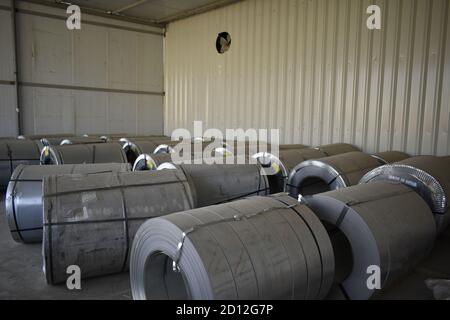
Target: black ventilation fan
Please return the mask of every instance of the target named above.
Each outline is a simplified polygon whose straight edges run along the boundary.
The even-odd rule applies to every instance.
[[[222,54],[229,50],[229,49],[231,45],[231,37],[229,33],[227,32],[220,32],[218,36],[216,42],[216,48],[218,52],[218,53]]]

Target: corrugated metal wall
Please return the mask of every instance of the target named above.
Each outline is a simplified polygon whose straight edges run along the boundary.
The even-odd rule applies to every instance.
[[[92,133],[162,134],[163,129],[163,29],[156,28],[115,20],[82,14],[82,30],[68,31],[65,20],[68,16],[64,10],[17,1],[19,10],[17,16],[20,81],[20,102],[23,134],[68,133],[84,134]],[[0,80],[14,80],[11,43],[10,38],[12,33],[10,12],[4,9],[0,11],[0,32],[1,36],[0,55]],[[15,94],[13,85],[2,85],[0,89],[0,135],[17,135],[14,100]],[[10,1],[1,0],[0,4],[9,5]]]
[[[0,137],[5,136],[16,136],[18,131],[18,126],[16,108],[16,87],[10,84],[14,79],[14,57],[12,31],[12,25],[10,12],[0,10]],[[0,5],[6,4],[7,0],[1,0]]]
[[[369,152],[391,149],[404,150],[413,154],[450,154],[450,31],[449,18],[450,8],[448,0],[248,0],[240,3],[170,24],[165,38],[165,78],[166,98],[165,121],[166,134],[179,127],[192,129],[193,120],[203,120],[206,127],[221,128],[280,128],[282,141],[315,145],[343,141],[356,144]],[[372,4],[378,4],[382,10],[382,30],[371,31],[366,26],[366,8]],[[217,33],[228,31],[233,39],[230,51],[223,55],[216,54],[215,43]]]

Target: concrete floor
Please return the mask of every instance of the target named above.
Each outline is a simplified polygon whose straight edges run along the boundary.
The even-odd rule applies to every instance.
[[[0,208],[0,300],[10,299],[37,299],[64,300],[68,299],[121,300],[131,299],[128,273],[94,279],[82,280],[82,290],[69,291],[65,285],[59,286],[48,286],[42,272],[41,245],[25,245],[14,242],[10,235],[4,212],[4,206],[3,195],[1,195]],[[410,274],[393,286],[389,290],[377,298],[381,299],[433,299],[432,291],[425,286],[425,279],[450,279],[450,229],[440,237],[430,256],[424,261]]]

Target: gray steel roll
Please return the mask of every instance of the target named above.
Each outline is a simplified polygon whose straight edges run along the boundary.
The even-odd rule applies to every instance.
[[[105,143],[105,141],[104,140],[100,138],[88,137],[71,137],[73,138],[68,138],[61,141],[60,145],[66,145],[85,144],[92,144]]]
[[[42,145],[38,141],[24,140],[0,140],[0,191],[5,191],[8,185],[9,180],[16,167],[22,164],[26,165],[35,164],[39,164],[40,152]]]
[[[450,192],[450,167],[445,159],[432,156],[419,156],[389,165],[382,166],[368,173],[361,179],[360,183],[367,183],[375,181],[394,181],[399,182],[411,188],[421,196],[428,204],[435,216],[438,228],[438,232],[444,231],[450,224],[450,206],[449,202]]]
[[[333,144],[325,145],[317,147],[317,149],[327,154],[327,156],[332,156],[345,153],[352,152],[361,151],[360,149],[353,145],[344,143],[336,143],[338,144]]]
[[[62,142],[70,138],[71,137],[49,137],[47,138],[43,138],[39,139],[43,146],[48,146],[61,145]]]
[[[433,246],[436,236],[436,226],[429,208],[423,199],[410,189],[404,185],[388,182],[376,182],[368,184],[359,185],[344,189],[320,194],[307,198],[306,203],[327,227],[337,257],[346,249],[342,247],[342,235],[347,241],[347,249],[350,253],[349,261],[336,258],[336,270],[344,268],[348,271],[342,279],[335,279],[336,283],[347,298],[360,300],[369,298],[385,289],[394,281],[409,271],[423,258],[427,256]],[[374,270],[379,267],[379,289],[376,289],[376,284]]]
[[[378,160],[362,152],[351,152],[314,160],[308,160],[301,163],[291,171],[287,184],[287,191],[292,197],[296,198],[300,195],[306,196],[328,191],[347,187],[358,184],[360,180],[365,174],[381,165]]]
[[[21,136],[17,137],[17,139],[28,140],[32,140],[51,139],[58,139],[62,140],[66,138],[74,137],[74,134],[44,134],[42,135],[31,135]]]
[[[130,171],[130,164],[83,164],[79,165],[53,165],[49,166],[31,165],[19,165],[13,173],[7,190],[5,203],[6,209],[6,214],[11,234],[13,239],[18,242],[29,243],[36,243],[42,241],[42,181],[44,176],[68,174],[87,174],[113,172],[123,172]]]
[[[256,154],[264,152],[268,153],[281,150],[282,149],[289,149],[288,145],[277,145],[269,143],[265,141],[239,141],[224,141],[224,147],[230,157],[241,158],[243,159],[251,157]],[[297,145],[297,149],[301,149],[307,146],[301,145]]]
[[[397,151],[385,151],[387,152],[382,152],[374,154],[372,154],[372,158],[373,157],[380,161],[381,164],[389,164],[401,161],[407,159],[411,157],[409,154],[403,152]]]
[[[120,144],[116,143],[101,143],[97,144],[64,145],[58,146],[47,146],[43,148],[40,158],[40,163],[44,165],[69,164],[98,163],[127,163],[127,158]]]
[[[155,149],[153,153],[157,154],[162,153],[179,153],[183,154],[184,150],[190,150],[190,154],[198,156],[202,156],[205,151],[209,151],[208,156],[214,156],[214,150],[217,148],[227,148],[227,145],[219,141],[198,141],[198,140],[191,143],[187,142],[173,141],[167,141],[160,145]]]
[[[123,149],[130,164],[134,164],[139,157],[143,154],[154,154],[154,151],[164,142],[160,140],[141,140],[139,141],[135,141],[133,142],[129,141],[124,143]]]
[[[193,209],[193,203],[190,187],[182,171],[175,170],[165,171],[116,173],[84,175],[44,176],[43,191],[43,214],[44,218],[43,247],[44,270],[48,284],[64,283],[67,279],[66,268],[72,264],[81,267],[81,277],[86,278],[122,272],[128,270],[129,252],[134,236],[140,225],[148,219],[175,212]]]
[[[274,194],[280,192],[285,192],[287,180],[294,167],[306,160],[323,158],[327,156],[326,154],[319,150],[311,148],[305,148],[301,149],[285,149],[279,151],[279,158],[270,153],[259,153],[253,156],[264,169],[267,173],[271,188],[271,193]]]
[[[279,150],[296,150],[309,148],[310,147],[302,144],[283,144],[278,146],[279,148]]]
[[[134,299],[255,300],[296,299],[321,299],[327,294],[333,281],[334,269],[334,258],[331,244],[325,229],[311,210],[285,195],[279,195],[272,197],[254,197],[230,203],[177,213],[147,221],[139,229],[134,240],[130,260],[130,277],[132,294]]]
[[[260,195],[270,195],[270,186],[266,175],[262,174],[260,165],[208,165],[204,164],[200,165],[176,165],[164,166],[164,169],[179,169],[183,171],[187,178],[193,193],[194,203],[196,208],[224,203],[251,196]]]
[[[172,161],[172,154],[164,153],[160,153],[162,154],[141,154],[136,160],[133,166],[133,171],[142,171],[157,170],[158,166],[159,166],[164,163],[171,163]]]

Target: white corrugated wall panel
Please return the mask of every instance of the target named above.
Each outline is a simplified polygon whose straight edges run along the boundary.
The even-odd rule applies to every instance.
[[[165,41],[165,129],[167,134],[179,127],[191,129],[195,120],[202,120],[206,128],[280,128],[282,142],[315,145],[342,141],[356,144],[368,152],[382,151],[390,149],[404,150],[412,154],[450,154],[449,126],[450,122],[450,29],[449,22],[450,6],[447,0],[247,0],[240,3],[172,23],[168,26]],[[382,29],[373,31],[366,28],[367,6],[378,4],[382,11]],[[233,39],[231,48],[225,55],[219,55],[214,48],[218,32],[228,31]]]
[[[163,44],[162,29],[89,15],[82,13],[81,30],[68,31],[65,20],[40,15],[67,16],[64,10],[19,1],[17,17],[20,77],[20,81],[26,84],[20,87],[21,109],[21,121],[24,134],[57,133],[93,134],[100,133],[157,134],[163,133],[163,92],[164,88],[163,71]],[[0,33],[1,37],[0,56],[0,80],[14,80],[13,69],[12,29],[9,11],[0,10]],[[9,124],[17,125],[17,119],[12,119],[11,110],[15,110],[14,102],[7,99],[6,93],[0,101],[0,135],[16,135],[18,129],[10,130]],[[81,90],[75,87],[90,88],[90,90]],[[55,88],[54,85],[67,87]]]
[[[0,11],[0,79],[7,82],[14,81],[14,57],[12,31],[12,24],[10,11]],[[16,99],[16,90],[14,86],[6,84],[0,84],[0,136],[9,137],[16,136],[18,131],[17,124]],[[5,0],[1,0],[0,5],[6,6],[10,4]]]

